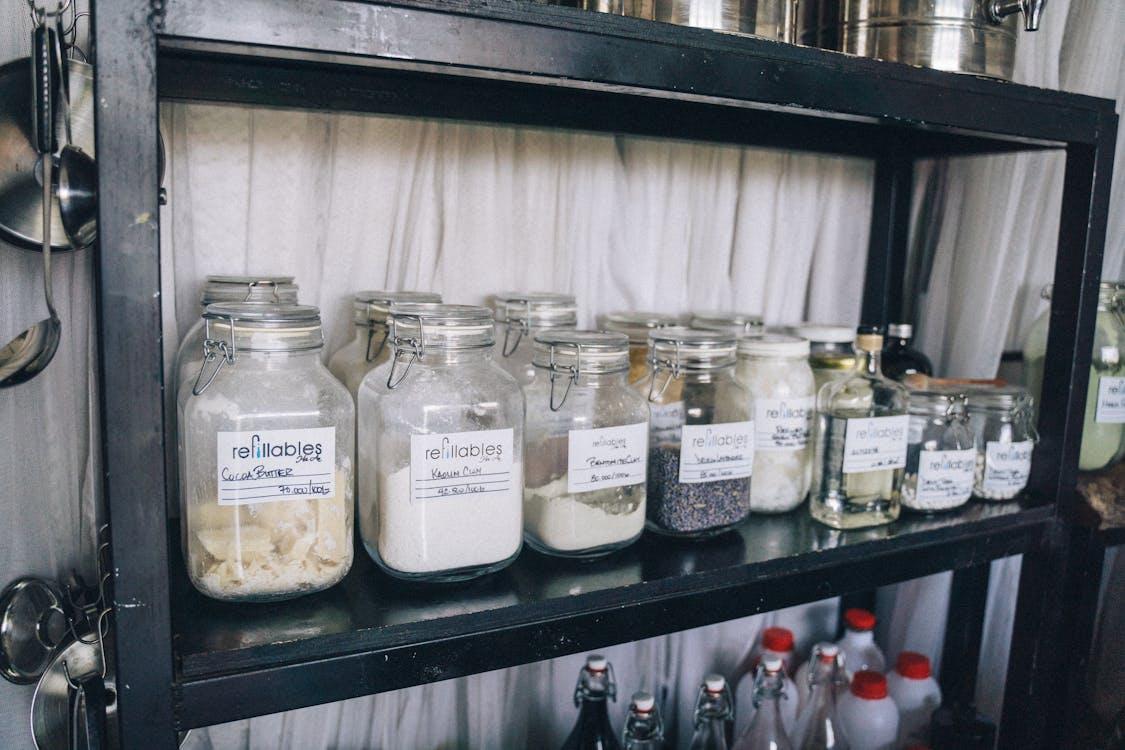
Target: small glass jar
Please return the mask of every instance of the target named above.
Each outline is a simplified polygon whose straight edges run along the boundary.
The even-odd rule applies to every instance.
[[[396,304],[388,313],[390,360],[368,374],[360,387],[358,401],[358,454],[365,467],[359,476],[359,508],[361,537],[370,556],[388,573],[399,578],[428,581],[464,580],[498,570],[514,561],[522,545],[523,447],[524,397],[516,381],[493,361],[494,334],[492,313],[485,307],[439,304]]]
[[[497,336],[495,357],[498,364],[516,379],[522,387],[527,385],[535,377],[535,368],[532,363],[535,337],[542,332],[563,329],[574,329],[577,324],[577,308],[574,296],[566,294],[542,293],[509,294],[496,296],[496,306],[504,321]]]
[[[279,304],[298,304],[298,288],[292,276],[242,276],[208,275],[200,295],[200,314],[210,305],[218,303]],[[201,316],[189,329],[179,345],[175,359],[174,384],[175,393],[179,393],[183,383],[195,377],[202,360],[205,321]]]
[[[264,601],[284,599],[328,588],[344,577],[353,560],[352,529],[354,410],[352,398],[320,361],[323,340],[318,308],[307,306],[236,303],[210,305],[204,313],[205,335],[198,372],[182,386],[179,430],[181,525],[184,556],[192,583],[207,596],[230,601]]]
[[[809,359],[818,392],[826,383],[838,380],[851,374],[856,369],[857,359],[853,344],[855,333],[853,328],[845,326],[803,323],[792,328],[793,334],[810,341],[810,354]]]
[[[1121,356],[1125,345],[1125,326],[1122,321],[1118,284],[1114,282],[1102,282],[1099,288],[1091,363],[1078,468],[1084,471],[1094,471],[1114,463],[1119,457],[1125,438],[1125,359]],[[1041,394],[1047,347],[1050,311],[1046,310],[1033,324],[1024,346],[1025,379],[1030,395],[1036,404],[1042,403]],[[1041,292],[1042,299],[1050,301],[1052,288],[1049,284]]]
[[[408,291],[397,292],[381,291],[362,291],[353,296],[353,319],[355,327],[355,334],[352,340],[335,352],[329,360],[328,368],[348,389],[355,398],[360,384],[367,373],[389,359],[391,350],[387,345],[388,330],[386,320],[390,305],[417,302],[441,303],[441,296],[435,293]]]
[[[756,336],[764,333],[764,323],[761,316],[734,312],[712,311],[702,311],[691,314],[690,326],[698,329],[719,330],[730,332],[741,338],[748,336]]]
[[[628,377],[629,384],[634,384],[646,379],[649,373],[648,357],[649,353],[649,344],[648,335],[650,331],[666,327],[677,326],[679,322],[676,316],[652,312],[616,312],[603,316],[602,327],[606,330],[625,334],[629,340],[630,367]]]
[[[735,378],[736,337],[728,332],[671,327],[650,331],[650,376],[636,386],[647,396],[651,411],[648,471],[648,528],[663,534],[685,537],[701,537],[719,534],[744,520],[749,513],[754,451],[753,406],[749,390]]]
[[[1033,401],[1026,389],[1018,386],[1005,386],[993,387],[981,386],[969,389],[967,393],[967,411],[974,436],[976,460],[973,495],[981,499],[1002,501],[1014,498],[1023,490],[1029,480],[1034,444],[1039,440],[1033,424]]]
[[[944,389],[910,390],[908,411],[909,421],[906,465],[901,494],[903,507],[923,513],[933,513],[955,509],[965,504],[972,495],[976,462],[974,439],[965,406],[967,397],[962,392]]]
[[[768,334],[739,340],[737,376],[752,394],[755,432],[755,447],[750,511],[762,513],[780,513],[789,511],[800,505],[808,494],[811,470],[810,432],[815,409],[815,387],[813,374],[808,362],[809,342],[798,337]]]
[[[644,530],[649,409],[643,396],[628,385],[628,339],[624,334],[583,331],[546,331],[536,336],[534,344],[534,377],[524,389],[526,403],[525,448],[524,532],[527,543],[541,552],[567,557],[594,557],[613,552],[634,542]]]

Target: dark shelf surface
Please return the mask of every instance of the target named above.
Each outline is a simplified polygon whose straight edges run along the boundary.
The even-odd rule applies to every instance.
[[[1050,507],[1022,509],[1018,504],[973,504],[953,514],[930,517],[907,515],[887,528],[836,532],[811,521],[805,508],[783,516],[755,516],[734,532],[696,543],[674,542],[647,534],[639,543],[608,558],[589,562],[557,560],[526,550],[508,570],[464,585],[409,586],[379,572],[361,548],[346,580],[329,591],[288,602],[265,605],[234,605],[211,601],[191,588],[179,560],[172,572],[174,649],[177,657],[181,729],[476,673],[694,627],[966,566],[1024,551],[1037,542],[1053,515]]]
[[[158,26],[161,46],[159,90],[166,97],[454,118],[644,134],[864,155],[895,145],[918,155],[995,152],[1059,146],[1063,142],[1093,143],[1114,105],[1110,100],[913,67],[738,35],[514,0],[398,0],[392,3],[352,0],[167,0]]]

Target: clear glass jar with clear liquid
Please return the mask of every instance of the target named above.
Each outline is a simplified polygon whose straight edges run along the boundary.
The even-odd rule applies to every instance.
[[[857,362],[855,371],[847,378],[825,384],[818,394],[812,488],[810,494],[810,511],[815,520],[837,529],[859,528],[890,523],[898,518],[901,508],[901,489],[906,461],[908,430],[908,393],[905,387],[882,376],[880,369],[883,336],[877,333],[860,332],[855,343]]]
[[[575,296],[567,294],[543,293],[505,294],[496,296],[496,312],[497,330],[495,361],[518,381],[521,387],[527,385],[535,376],[536,370],[532,363],[534,352],[534,340],[540,333],[575,328],[577,324],[577,310]]]

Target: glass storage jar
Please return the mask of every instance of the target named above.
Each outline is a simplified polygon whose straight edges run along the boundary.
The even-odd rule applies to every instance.
[[[735,378],[736,336],[728,332],[671,327],[650,331],[650,377],[636,385],[648,398],[651,411],[648,470],[648,527],[660,533],[688,538],[715,535],[743,521],[749,513],[754,451],[753,403],[748,389]]]
[[[181,525],[184,556],[191,581],[205,595],[230,601],[265,601],[289,598],[327,588],[343,578],[353,561],[352,528],[354,409],[352,398],[321,362],[322,334],[318,308],[308,306],[235,303],[210,305],[204,314],[205,331],[200,368],[181,388],[179,429]]]
[[[353,296],[353,318],[355,333],[353,339],[335,352],[329,360],[328,368],[348,389],[355,398],[360,384],[367,373],[390,358],[390,349],[387,345],[388,330],[386,320],[388,311],[391,305],[409,302],[424,302],[441,303],[441,296],[435,293],[411,291],[392,292],[388,291],[361,291]]]
[[[855,334],[854,328],[845,326],[803,323],[793,327],[792,332],[796,335],[810,341],[810,365],[813,371],[817,392],[826,383],[841,379],[855,370],[857,361],[856,355],[853,345]]]
[[[525,446],[524,532],[527,543],[541,552],[570,557],[595,557],[622,548],[637,539],[644,530],[649,408],[643,396],[628,385],[628,338],[618,333],[562,330],[541,332],[534,340],[534,377],[524,388],[526,405]]]
[[[967,410],[974,435],[976,460],[973,495],[981,499],[1002,501],[1012,499],[1024,489],[1030,476],[1033,447],[1038,438],[1033,425],[1033,401],[1025,388],[1017,386],[975,387],[967,391]]]
[[[678,325],[677,316],[651,312],[618,312],[608,314],[603,317],[602,327],[606,330],[625,334],[629,340],[630,367],[628,379],[631,384],[641,382],[649,373],[648,359],[649,353],[649,342],[648,335],[651,330]]]
[[[754,403],[755,446],[750,508],[752,512],[777,513],[792,510],[804,501],[809,489],[811,467],[810,432],[815,409],[815,385],[812,371],[808,363],[809,341],[797,337],[771,334],[740,339],[738,346],[738,378],[749,389]]]
[[[208,275],[200,295],[200,318],[189,329],[180,343],[176,354],[173,386],[177,395],[183,383],[194,378],[202,361],[202,354],[205,335],[205,322],[201,314],[209,305],[218,303],[293,304],[298,303],[298,288],[292,276],[250,276]]]
[[[497,295],[497,307],[502,309],[504,323],[496,341],[496,362],[517,380],[521,386],[526,386],[536,374],[532,363],[535,337],[541,332],[560,329],[574,329],[577,324],[577,308],[574,296],[566,294],[540,293]]]
[[[950,510],[964,505],[972,494],[976,461],[974,438],[965,407],[966,397],[963,392],[945,389],[910,390],[908,407],[909,419],[907,457],[901,495],[903,506],[911,510],[928,513]]]
[[[1113,282],[1102,282],[1099,287],[1091,365],[1089,377],[1078,469],[1089,471],[1103,468],[1117,459],[1125,438],[1125,363],[1122,359],[1122,350],[1125,346],[1125,327],[1122,322],[1117,284]],[[1034,404],[1040,404],[1047,345],[1050,311],[1046,310],[1033,324],[1024,346],[1025,381]],[[1051,298],[1051,285],[1046,285],[1040,295],[1048,302]]]
[[[760,335],[764,332],[764,323],[761,316],[734,312],[712,311],[700,311],[692,314],[690,324],[693,328],[713,330],[722,330],[731,332],[740,337]]]
[[[447,581],[468,579],[503,568],[516,558],[522,545],[523,447],[524,397],[516,381],[493,361],[494,334],[492,313],[485,307],[424,303],[397,304],[388,314],[390,360],[366,375],[358,396],[358,455],[365,468],[359,475],[359,510],[361,535],[367,552],[388,574],[405,579]]]

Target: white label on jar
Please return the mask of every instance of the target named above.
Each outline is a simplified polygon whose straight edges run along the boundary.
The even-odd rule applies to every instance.
[[[1010,443],[991,441],[986,444],[986,460],[982,486],[985,493],[1004,493],[1017,492],[1025,486],[1029,478],[1033,443],[1030,439],[1018,442]]]
[[[221,431],[217,433],[218,504],[222,506],[246,505],[286,500],[335,497],[335,427],[262,431]]]
[[[900,468],[905,467],[909,416],[905,415],[848,419],[846,426],[843,467],[843,472],[847,474]]]
[[[916,491],[916,502],[920,504],[932,503],[943,504],[968,499],[972,492],[976,461],[976,450],[971,448],[964,450],[921,451],[919,457]]]
[[[1100,423],[1125,423],[1125,377],[1100,376],[1098,387],[1098,396],[1095,420]]]
[[[653,441],[657,444],[663,442],[677,442],[680,438],[680,428],[684,422],[684,405],[682,401],[663,404],[649,404]]]
[[[684,483],[698,483],[750,477],[753,469],[755,431],[753,421],[746,421],[709,425],[684,425],[682,429],[682,439],[680,455],[679,482]]]
[[[467,495],[505,493],[512,492],[513,440],[514,432],[512,428],[437,434],[411,434],[411,502],[422,502]]]
[[[790,399],[767,398],[755,398],[756,451],[790,451],[804,449],[807,445],[814,402],[813,397],[799,397]]]
[[[646,476],[648,425],[643,422],[622,426],[569,431],[567,492],[572,493],[586,492],[600,489],[644,483]]]

